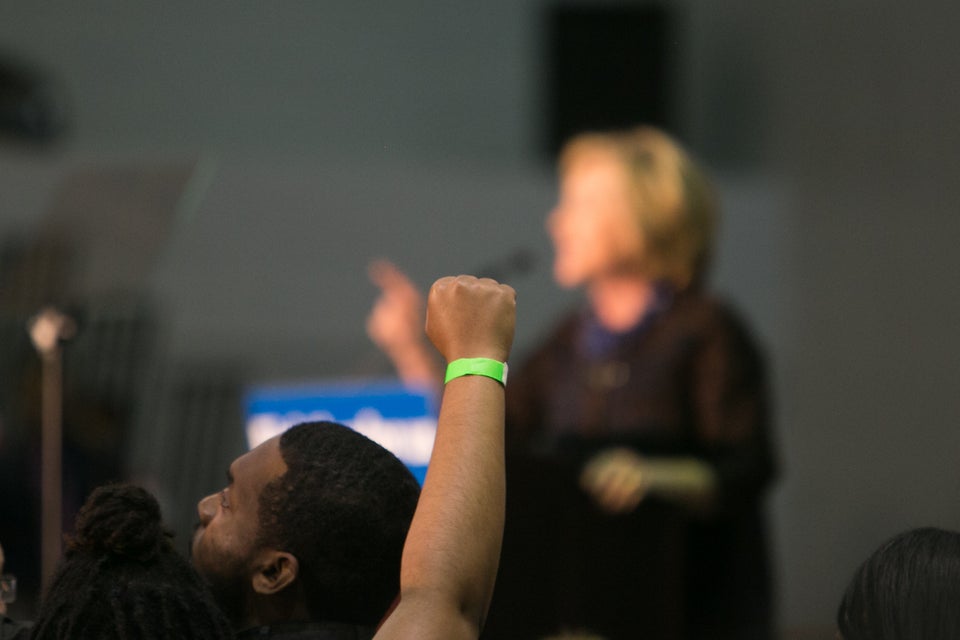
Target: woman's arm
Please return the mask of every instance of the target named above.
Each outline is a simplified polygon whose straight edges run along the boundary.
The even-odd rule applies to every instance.
[[[370,279],[381,291],[368,317],[366,325],[368,336],[392,362],[401,380],[407,385],[435,389],[441,384],[443,372],[435,352],[431,347],[424,332],[423,305],[423,296],[411,280],[393,264],[383,259],[372,263],[368,270]]]

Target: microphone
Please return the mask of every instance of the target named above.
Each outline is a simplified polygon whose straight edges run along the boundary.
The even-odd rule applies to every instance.
[[[538,261],[538,257],[535,251],[529,248],[519,248],[504,256],[480,267],[477,271],[478,278],[490,278],[502,282],[529,274],[533,269]]]

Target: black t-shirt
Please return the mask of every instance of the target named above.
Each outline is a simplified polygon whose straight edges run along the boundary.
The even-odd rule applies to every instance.
[[[341,623],[308,622],[310,623],[291,623],[276,625],[266,625],[250,628],[236,634],[236,640],[371,640],[375,633],[375,628]]]

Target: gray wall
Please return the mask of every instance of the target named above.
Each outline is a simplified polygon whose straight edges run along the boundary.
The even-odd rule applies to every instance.
[[[553,201],[553,172],[536,153],[540,101],[539,1],[353,2],[102,3],[80,6],[64,1],[0,6],[0,45],[54,72],[70,93],[74,126],[66,142],[51,150],[0,147],[0,232],[27,232],[41,223],[63,177],[91,163],[149,167],[166,161],[197,163],[196,179],[147,282],[167,313],[164,329],[171,357],[239,361],[253,378],[264,379],[385,372],[385,364],[363,337],[362,321],[374,293],[362,273],[369,258],[390,255],[424,285],[442,273],[469,271],[522,247],[542,256],[536,271],[518,280],[522,319],[517,347],[526,349],[573,298],[552,288],[541,221]],[[685,17],[679,73],[683,137],[716,171],[725,201],[726,219],[714,283],[749,315],[774,364],[783,477],[771,500],[784,627],[829,627],[839,594],[856,564],[885,538],[906,527],[930,524],[959,528],[960,300],[949,283],[960,268],[953,245],[960,236],[960,90],[960,11],[951,2],[769,1],[675,2]]]

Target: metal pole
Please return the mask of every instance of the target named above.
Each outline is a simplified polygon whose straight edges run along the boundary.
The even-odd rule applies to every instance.
[[[41,569],[44,592],[48,587],[60,558],[62,547],[62,407],[63,386],[61,339],[71,336],[75,326],[69,318],[52,308],[46,308],[30,321],[29,328],[32,341],[41,358],[42,369],[41,394]]]

